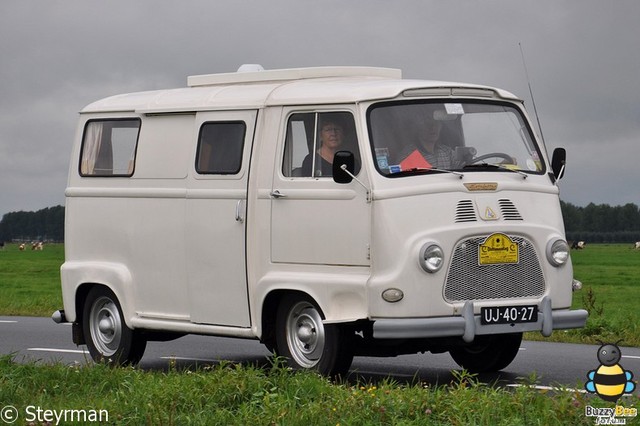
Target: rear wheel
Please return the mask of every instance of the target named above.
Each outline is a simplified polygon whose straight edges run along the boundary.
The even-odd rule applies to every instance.
[[[472,344],[455,348],[450,350],[450,354],[456,363],[465,369],[473,373],[477,373],[498,371],[507,367],[517,356],[522,339],[523,333],[515,333],[510,334],[487,336],[478,336]]]
[[[313,300],[306,296],[300,295],[291,295],[284,298],[278,309],[276,323],[276,338],[278,354],[286,358],[289,366],[295,369],[313,369],[326,376],[343,376],[347,373],[353,358],[353,352],[349,329],[340,324],[324,325],[322,313]]]
[[[112,291],[104,287],[94,287],[88,294],[85,302],[82,321],[84,334],[88,349],[94,361],[118,365],[137,364],[143,356],[146,345],[146,340],[136,332],[128,327],[125,323],[119,301]]]

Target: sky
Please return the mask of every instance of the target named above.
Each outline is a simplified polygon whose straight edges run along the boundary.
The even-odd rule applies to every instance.
[[[115,94],[186,86],[186,76],[235,71],[243,63],[259,63],[266,69],[340,65],[377,66],[402,69],[404,78],[431,79],[483,84],[503,88],[523,98],[535,122],[530,85],[548,153],[561,146],[568,150],[566,175],[560,182],[561,200],[577,205],[640,203],[640,24],[640,2],[636,0],[286,0],[108,0],[1,0],[0,5],[0,215],[15,211],[32,211],[63,204],[71,149],[76,132],[78,112],[90,102]]]

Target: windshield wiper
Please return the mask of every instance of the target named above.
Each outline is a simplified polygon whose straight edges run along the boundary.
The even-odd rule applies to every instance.
[[[509,168],[502,165],[485,163],[481,163],[464,165],[463,169],[490,169],[488,170],[496,169],[516,173],[520,175],[525,179],[528,177],[528,174],[520,170]]]
[[[464,175],[460,172],[453,171],[445,169],[433,168],[421,168],[417,167],[389,174],[386,176],[393,177],[411,176],[414,175],[427,174],[432,172],[443,173],[447,173],[455,175],[462,179]]]

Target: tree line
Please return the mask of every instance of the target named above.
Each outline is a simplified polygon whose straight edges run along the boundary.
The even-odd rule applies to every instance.
[[[0,242],[29,242],[33,241],[60,242],[64,241],[64,207],[59,205],[32,212],[26,212],[24,211],[5,213],[0,222]]]
[[[594,243],[629,243],[640,241],[640,209],[636,204],[630,203],[620,206],[611,206],[607,204],[598,204],[590,203],[585,207],[580,207],[561,201],[561,205],[567,238],[570,241],[584,241]]]
[[[592,243],[631,243],[640,240],[640,209],[636,204],[630,203],[620,206],[611,206],[607,204],[597,204],[591,203],[583,207],[560,201],[563,214],[566,234],[569,241],[586,241]],[[55,206],[34,212],[13,212],[5,214],[0,222],[0,241],[64,241],[64,206]]]

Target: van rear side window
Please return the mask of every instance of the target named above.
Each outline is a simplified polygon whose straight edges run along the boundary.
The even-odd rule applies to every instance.
[[[196,171],[200,174],[236,174],[240,171],[242,163],[242,155],[244,144],[246,130],[246,126],[244,122],[207,122],[202,125],[199,136],[196,163]]]
[[[140,128],[140,119],[118,119],[116,120],[91,120],[85,125],[80,162],[80,175],[85,176],[121,176],[128,177],[133,175],[138,137]]]

